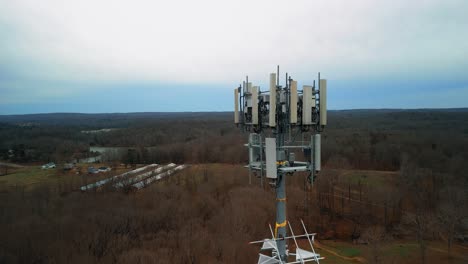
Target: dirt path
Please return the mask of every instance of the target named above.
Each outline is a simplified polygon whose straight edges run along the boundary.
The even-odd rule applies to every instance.
[[[322,244],[316,240],[314,242],[314,247],[316,247],[316,248],[327,252],[333,255],[343,259],[345,260],[358,262],[361,263],[367,263],[366,259],[362,257],[349,257],[341,255],[332,249]]]
[[[457,252],[453,252],[455,251],[457,247],[462,249],[465,250],[468,248],[460,245],[453,245],[452,247],[451,256],[457,258],[464,260],[468,262],[468,257],[467,257],[464,255]],[[447,249],[445,248],[436,247],[432,245],[427,245],[427,249],[428,249],[442,253],[447,254]],[[419,247],[419,244],[415,243],[412,243],[407,245],[413,245]]]
[[[0,162],[0,166],[6,166],[14,168],[22,168],[27,166],[25,166],[12,163],[4,162]]]

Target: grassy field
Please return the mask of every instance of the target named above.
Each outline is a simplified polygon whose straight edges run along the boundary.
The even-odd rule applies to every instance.
[[[39,167],[24,167],[22,168],[16,169],[9,173],[8,175],[0,177],[0,186],[4,187],[27,186],[33,186],[39,183],[49,183],[51,184],[58,179],[56,169],[43,170]]]
[[[2,176],[0,178],[0,190],[4,190],[10,188],[24,188],[26,191],[31,190],[37,187],[46,185],[50,187],[54,187],[65,184],[72,188],[78,189],[79,186],[97,181],[130,170],[130,168],[126,169],[122,167],[116,169],[111,172],[87,175],[87,166],[92,166],[96,168],[103,166],[109,166],[106,164],[77,164],[78,167],[81,167],[81,174],[78,174],[76,170],[64,171],[60,168],[48,169],[43,169],[39,166],[28,166],[10,169],[8,175]]]
[[[372,263],[371,245],[357,245],[347,241],[331,240],[318,241],[316,248],[317,252],[326,258],[322,263]],[[380,257],[383,263],[421,263],[420,256],[419,246],[416,241],[408,240],[393,240],[382,244],[380,251]],[[457,264],[468,263],[468,248],[460,245],[455,245],[452,250],[452,254],[450,258],[447,253],[446,245],[439,241],[430,241],[428,244],[427,259],[428,263],[453,263]]]

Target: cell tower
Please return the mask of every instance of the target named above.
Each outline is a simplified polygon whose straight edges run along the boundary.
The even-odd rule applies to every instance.
[[[249,184],[253,173],[259,175],[263,187],[265,172],[270,185],[276,189],[276,221],[274,229],[270,226],[272,238],[251,242],[253,244],[262,243],[261,251],[270,251],[268,255],[260,253],[258,263],[302,263],[314,261],[318,263],[323,258],[316,254],[313,245],[315,234],[308,233],[304,224],[301,219],[304,235],[294,235],[292,227],[286,217],[286,178],[297,172],[308,172],[308,181],[311,185],[321,168],[320,146],[321,134],[327,122],[326,98],[327,94],[327,82],[318,75],[317,88],[315,80],[312,85],[303,85],[302,90],[298,89],[297,81],[293,79],[286,73],[285,86],[279,85],[279,65],[276,73],[270,73],[269,90],[261,91],[259,86],[253,86],[247,76],[245,81],[234,90],[235,107],[234,116],[235,123],[242,131],[250,132],[247,146],[249,150]],[[304,238],[308,240],[311,251],[299,248],[296,238]],[[296,247],[295,253],[288,250],[287,241],[292,239]],[[302,151],[305,161],[296,161],[296,151]],[[291,235],[287,237],[287,226],[291,230]]]

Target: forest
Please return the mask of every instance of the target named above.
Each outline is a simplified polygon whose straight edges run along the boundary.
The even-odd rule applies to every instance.
[[[0,200],[0,263],[255,263],[258,249],[246,242],[268,237],[268,224],[274,221],[274,188],[260,187],[258,178],[249,186],[247,172],[243,165],[247,164],[246,134],[234,126],[231,112],[211,113],[54,114],[0,116]],[[382,110],[330,111],[328,125],[322,135],[322,170],[313,186],[305,184],[305,175],[293,176],[287,183],[289,221],[297,228],[300,218],[318,235],[318,250],[326,256],[324,263],[466,263],[468,250],[468,109]],[[191,164],[190,168],[140,192],[120,192],[112,190],[88,193],[76,191],[88,176],[65,173],[59,168],[43,181],[30,185],[18,180],[27,168],[50,162],[59,164],[94,155],[89,147],[118,147],[126,150],[117,155],[102,155],[105,163],[137,166],[153,163],[170,163]],[[7,164],[17,164],[25,168],[11,167]]]

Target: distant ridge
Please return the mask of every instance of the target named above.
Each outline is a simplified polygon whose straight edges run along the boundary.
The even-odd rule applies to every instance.
[[[75,124],[84,125],[88,123],[93,125],[102,124],[99,126],[105,126],[108,122],[119,121],[123,126],[126,120],[136,120],[140,119],[146,121],[157,120],[188,119],[197,118],[201,120],[208,119],[221,119],[230,120],[233,112],[223,111],[217,112],[141,112],[119,113],[44,113],[32,114],[10,115],[0,115],[0,123],[8,123],[12,124],[25,123],[37,124],[62,125],[71,125]],[[468,108],[432,108],[410,109],[392,109],[385,108],[381,109],[356,109],[330,110],[330,115],[343,113],[354,114],[362,114],[369,115],[376,114],[399,113],[428,113],[432,112],[443,113],[468,113]]]
[[[403,111],[412,112],[429,111],[450,112],[468,112],[468,107],[466,108],[374,108],[350,109],[330,110],[331,111],[339,112],[352,111],[358,112],[360,111],[387,112],[399,112]]]
[[[232,113],[232,111],[183,111],[181,112],[122,112],[100,113],[90,113],[68,112],[37,113],[25,114],[0,114],[0,119],[3,117],[22,117],[20,116],[29,117],[52,116],[120,116],[172,116],[189,115],[212,114],[219,114]],[[367,108],[345,109],[332,109],[328,110],[337,112],[344,111],[366,111],[385,112],[408,111],[432,111],[455,112],[468,112],[468,107],[463,107],[461,108]]]
[[[137,112],[133,113],[94,113],[96,114],[88,113],[48,113],[32,114],[10,115],[0,115],[0,123],[24,123],[41,124],[39,123],[56,125],[85,124],[88,122],[94,125],[98,122],[105,123],[108,121],[115,121],[136,120],[140,119],[144,120],[159,119],[168,119],[166,120],[174,119],[197,118],[209,117],[210,118],[227,118],[227,116],[233,114],[230,112]]]

